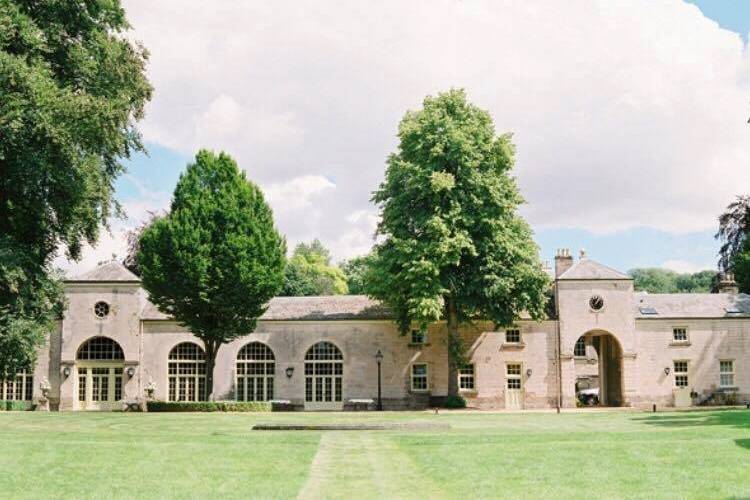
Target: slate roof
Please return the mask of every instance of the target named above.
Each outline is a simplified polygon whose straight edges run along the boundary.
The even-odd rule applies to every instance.
[[[392,319],[389,310],[378,302],[362,295],[338,295],[334,296],[276,297],[270,300],[268,310],[259,318],[263,321],[326,320],[369,320]],[[142,313],[142,320],[166,320],[170,318],[158,310],[151,302],[147,301]]]
[[[655,319],[666,318],[726,318],[739,317],[744,318],[750,316],[750,295],[744,294],[730,294],[722,293],[718,294],[702,293],[668,294],[651,294],[640,292],[635,294],[635,317]],[[653,309],[649,315],[648,307]]]
[[[66,281],[73,282],[140,282],[139,277],[134,274],[125,267],[118,261],[112,261],[98,266],[94,269]]]
[[[581,258],[576,262],[567,270],[558,277],[559,280],[632,280],[631,277],[618,271],[587,258]]]

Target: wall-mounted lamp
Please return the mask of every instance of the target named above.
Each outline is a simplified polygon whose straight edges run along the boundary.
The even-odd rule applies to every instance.
[[[665,376],[668,376],[670,372],[670,367],[666,367],[665,366],[664,371]]]
[[[291,378],[292,377],[294,372],[294,367],[292,366],[288,366],[285,371],[287,378]]]
[[[126,373],[130,379],[131,378],[135,375],[135,368],[132,366],[131,366],[126,369]]]
[[[533,373],[531,368],[529,368],[526,370],[526,374],[527,378],[530,377],[531,377],[532,373]]]
[[[71,369],[69,366],[65,366],[62,371],[63,375],[65,378],[69,377],[71,373]]]

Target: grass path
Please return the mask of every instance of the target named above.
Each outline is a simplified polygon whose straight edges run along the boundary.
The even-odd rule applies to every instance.
[[[428,498],[439,500],[445,498],[439,488],[419,468],[408,455],[402,452],[385,432],[332,431],[324,433],[320,441],[317,453],[312,463],[308,480],[298,495],[298,500],[352,498],[416,498],[424,495]],[[346,488],[342,489],[341,484],[346,484]]]

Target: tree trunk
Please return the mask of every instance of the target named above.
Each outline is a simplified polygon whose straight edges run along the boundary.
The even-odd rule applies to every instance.
[[[206,342],[206,360],[205,364],[206,370],[206,378],[205,395],[207,401],[213,401],[214,399],[213,391],[214,371],[219,344],[215,342]]]
[[[456,303],[454,296],[448,296],[446,302],[446,312],[448,340],[447,344],[448,362],[448,396],[458,396],[458,360],[460,359],[459,352],[461,345],[458,328],[458,316]]]

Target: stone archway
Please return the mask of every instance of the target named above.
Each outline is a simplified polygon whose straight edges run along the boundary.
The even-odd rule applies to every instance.
[[[602,406],[622,406],[624,400],[623,393],[622,347],[616,337],[608,332],[599,331],[589,333],[592,337],[592,344],[597,353],[598,361],[599,391],[599,404]]]
[[[588,332],[581,336],[585,344],[585,351],[583,355],[587,358],[590,372],[591,364],[596,365],[596,377],[590,377],[595,381],[594,385],[598,388],[596,398],[599,406],[608,406],[615,407],[624,405],[623,374],[623,349],[618,339],[610,332],[599,330]],[[581,345],[576,345],[574,352],[581,357]],[[578,392],[579,373],[576,373],[576,389]]]

